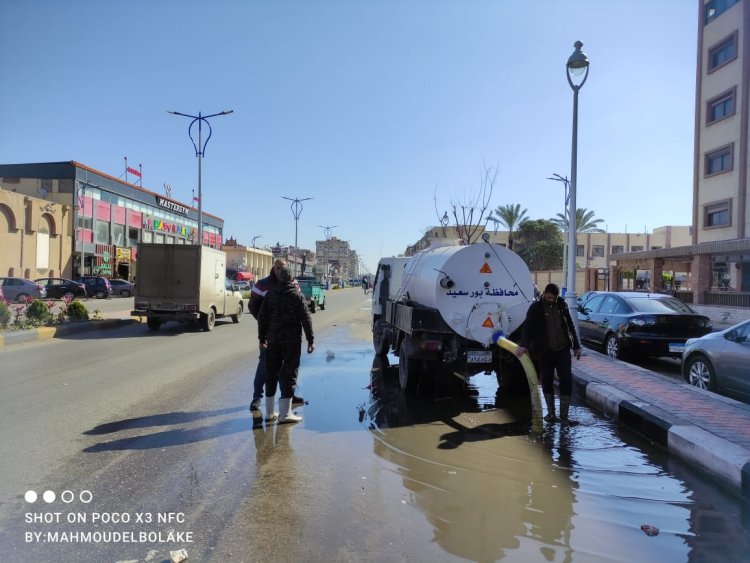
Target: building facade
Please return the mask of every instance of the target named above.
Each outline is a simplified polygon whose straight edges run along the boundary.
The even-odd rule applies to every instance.
[[[339,283],[347,280],[352,277],[351,258],[352,251],[348,241],[344,241],[332,236],[331,238],[321,241],[316,241],[316,262],[317,270],[326,276],[323,278],[333,283]]]
[[[72,277],[72,250],[73,246],[72,231],[73,211],[72,206],[51,202],[41,198],[22,194],[4,189],[0,186],[0,277],[22,277],[31,280],[44,277]]]
[[[198,210],[192,206],[123,181],[74,161],[48,163],[0,165],[0,186],[4,190],[34,198],[70,209],[70,220],[64,224],[72,241],[69,268],[62,270],[72,276],[95,275],[133,279],[137,268],[137,243],[142,242],[185,244],[197,244]],[[203,212],[203,244],[216,248],[222,247],[223,219]],[[6,246],[7,233],[0,232],[0,249]],[[34,228],[33,222],[26,228]]]

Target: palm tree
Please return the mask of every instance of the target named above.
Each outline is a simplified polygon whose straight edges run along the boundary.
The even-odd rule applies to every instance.
[[[576,232],[593,233],[603,233],[607,231],[597,226],[605,220],[601,219],[593,219],[595,212],[587,210],[586,208],[576,208]],[[556,217],[550,220],[554,223],[562,230],[567,232],[568,228],[568,223],[567,216],[560,213],[558,213]]]
[[[489,219],[506,227],[509,231],[508,244],[508,248],[512,250],[513,246],[513,234],[517,227],[528,220],[527,214],[527,209],[521,210],[521,204],[507,204],[502,206],[498,206],[494,211],[495,217],[490,216]]]

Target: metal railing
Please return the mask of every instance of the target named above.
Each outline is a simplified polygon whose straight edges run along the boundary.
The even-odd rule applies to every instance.
[[[704,292],[704,304],[709,305],[713,305],[735,307],[750,308],[750,292],[720,291],[713,290]]]

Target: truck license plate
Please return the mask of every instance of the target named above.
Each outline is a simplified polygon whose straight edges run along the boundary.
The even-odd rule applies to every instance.
[[[681,343],[669,343],[668,347],[668,351],[671,353],[681,353],[684,351],[685,345]]]
[[[467,351],[467,362],[472,363],[491,363],[492,359],[492,351]]]

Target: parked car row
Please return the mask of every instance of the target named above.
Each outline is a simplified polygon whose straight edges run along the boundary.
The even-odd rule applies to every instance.
[[[0,288],[5,299],[16,302],[24,302],[27,298],[52,299],[87,297],[106,298],[112,295],[127,297],[133,296],[133,283],[124,280],[110,279],[100,276],[83,276],[72,279],[50,277],[37,279],[33,281],[17,277],[0,277]]]
[[[583,342],[601,348],[610,357],[622,359],[638,356],[661,356],[681,359],[681,372],[687,382],[699,388],[736,395],[746,400],[750,399],[750,321],[745,321],[722,331],[713,332],[713,324],[709,318],[696,312],[677,298],[662,294],[635,292],[592,292],[584,293],[579,300],[578,319],[580,335]]]

